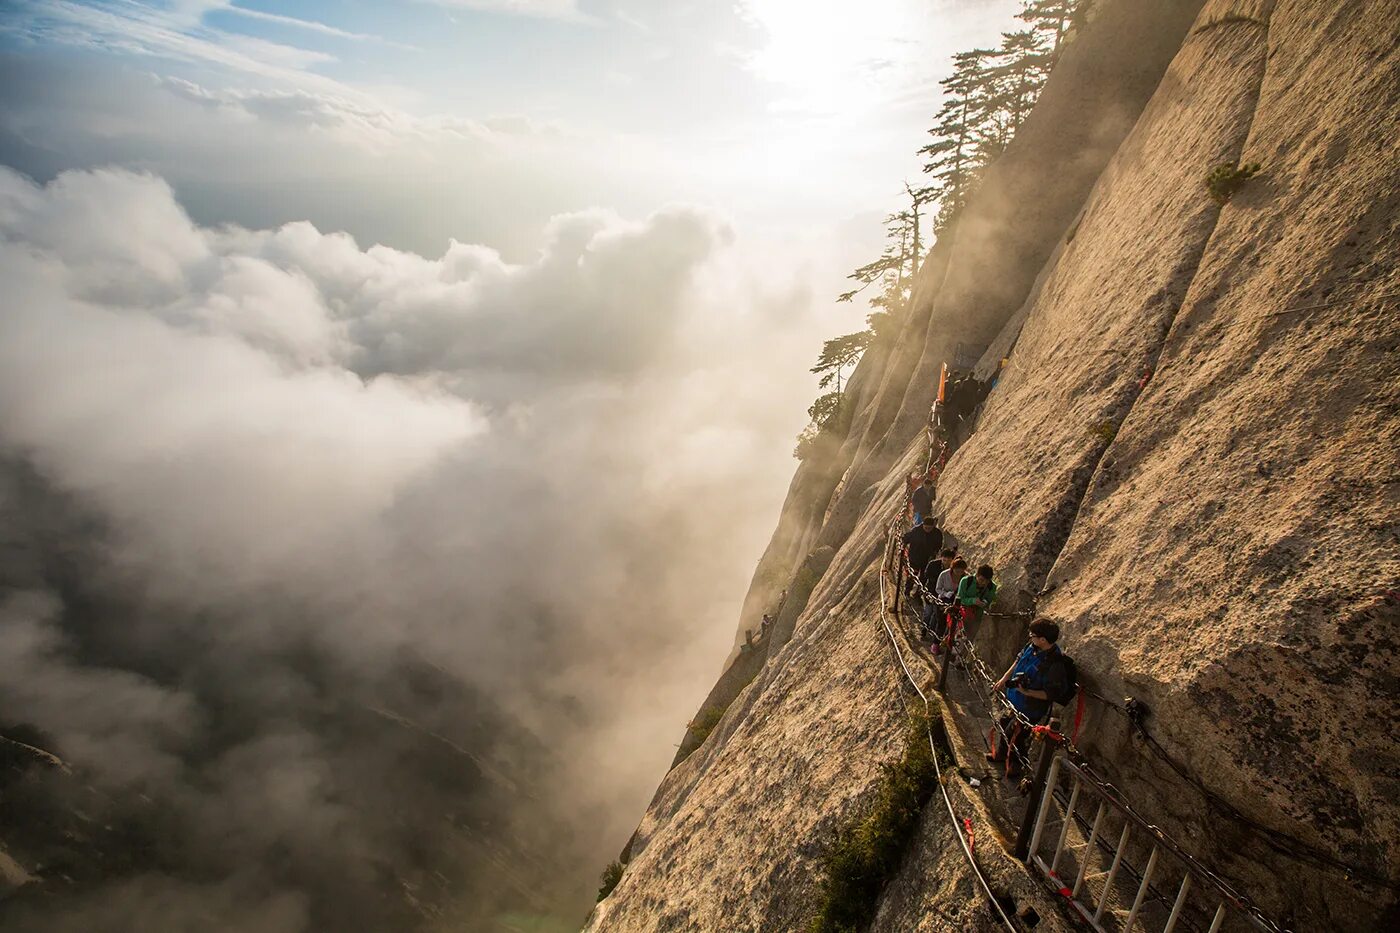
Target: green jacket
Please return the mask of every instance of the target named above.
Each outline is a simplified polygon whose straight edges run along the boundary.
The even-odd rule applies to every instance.
[[[959,604],[967,606],[975,606],[978,600],[985,600],[989,605],[995,598],[997,587],[994,581],[990,583],[984,589],[978,585],[975,575],[967,575],[961,581],[957,590],[956,599]]]

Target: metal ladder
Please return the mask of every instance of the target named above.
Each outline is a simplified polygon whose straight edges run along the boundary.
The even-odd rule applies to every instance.
[[[1146,822],[1061,751],[1054,754],[1034,824],[1026,864],[1041,874],[1091,928],[1099,933],[1205,931],[1209,933],[1242,930],[1288,933],[1263,916],[1219,878],[1200,869],[1192,858],[1154,826]],[[1138,882],[1129,902],[1127,887],[1120,892],[1116,886],[1125,873]],[[1067,803],[1057,793],[1062,778],[1068,778],[1069,792]],[[1175,896],[1158,886],[1161,878],[1175,885]],[[1042,855],[1041,847],[1054,838],[1054,851]],[[1091,822],[1085,815],[1096,800],[1097,805]],[[1146,852],[1146,865],[1139,870],[1135,866]]]

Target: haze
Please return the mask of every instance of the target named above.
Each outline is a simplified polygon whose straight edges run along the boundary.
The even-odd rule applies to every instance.
[[[442,866],[428,843],[462,790],[381,731],[385,721],[449,747],[472,777],[467,838],[507,838],[555,860],[536,900],[532,930],[577,928],[598,872],[623,844],[734,639],[738,605],[782,498],[815,384],[807,372],[824,338],[861,327],[865,308],[833,303],[847,272],[880,252],[881,216],[900,205],[952,51],[997,41],[1016,3],[883,0],[858,4],[749,0],[734,4],[566,0],[146,4],[115,2],[7,3],[0,15],[0,475],[0,727],[35,729],[119,815],[151,832],[131,801],[157,801],[163,855],[134,876],[82,885],[72,901],[27,906],[14,922],[45,929],[221,929],[259,931],[395,928],[365,894],[365,864]],[[451,861],[438,920],[457,929],[525,929],[476,853]],[[476,809],[510,811],[489,828]]]

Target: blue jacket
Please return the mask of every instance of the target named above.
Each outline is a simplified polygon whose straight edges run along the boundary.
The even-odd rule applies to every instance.
[[[1054,695],[1065,686],[1065,666],[1058,660],[1059,648],[1053,644],[1047,651],[1040,651],[1028,643],[1017,658],[1012,671],[1012,678],[1023,674],[1024,686]],[[1018,689],[1008,686],[1006,692],[1008,700],[1015,709],[1033,722],[1040,722],[1051,709],[1051,701],[1030,697]]]

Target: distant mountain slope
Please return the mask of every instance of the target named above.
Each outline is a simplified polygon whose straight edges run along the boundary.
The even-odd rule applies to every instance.
[[[0,674],[0,931],[283,931],[488,930],[502,914],[538,919],[537,931],[559,930],[558,907],[577,903],[579,892],[547,880],[564,876],[569,840],[543,836],[538,827],[563,822],[539,817],[553,805],[541,791],[543,776],[557,769],[550,751],[484,694],[408,652],[365,665],[305,640],[238,653],[201,636],[202,627],[148,602],[106,561],[104,528],[19,462],[0,463],[0,623],[6,630]],[[38,718],[16,722],[16,707]]]

